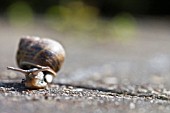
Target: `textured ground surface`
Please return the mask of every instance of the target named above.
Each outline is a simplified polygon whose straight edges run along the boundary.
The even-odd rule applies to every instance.
[[[170,31],[170,23],[164,20],[163,21],[153,20],[149,20],[145,21],[139,21],[136,30],[136,38],[128,42],[124,43],[107,38],[107,40],[100,41],[90,38],[74,38],[74,35],[71,36],[60,34],[47,27],[40,24],[33,27],[29,27],[24,29],[13,27],[1,21],[0,24],[0,71],[0,109],[2,113],[12,112],[15,113],[21,112],[30,113],[36,112],[37,113],[55,112],[68,113],[92,113],[120,113],[124,112],[131,113],[146,113],[150,112],[157,113],[169,113],[170,107],[170,48]],[[20,36],[24,35],[37,35],[45,37],[51,37],[62,42],[65,47],[67,52],[67,56],[65,64],[52,85],[50,85],[48,89],[32,90],[27,89],[19,82],[25,77],[21,74],[6,70],[6,66],[16,66],[15,59],[15,55]]]

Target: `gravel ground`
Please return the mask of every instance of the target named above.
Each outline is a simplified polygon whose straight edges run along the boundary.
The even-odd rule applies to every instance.
[[[122,112],[126,111],[130,113],[131,111],[138,112],[146,112],[149,110],[152,112],[169,112],[169,108],[170,102],[169,103],[170,96],[170,92],[165,89],[157,89],[159,88],[154,89],[150,86],[135,86],[131,85],[125,86],[115,85],[115,89],[109,90],[105,88],[96,88],[80,86],[67,85],[59,84],[55,84],[51,85],[48,89],[30,90],[26,89],[23,84],[17,82],[11,81],[7,81],[5,82],[1,82],[0,92],[1,92],[0,96],[1,102],[0,100],[1,109],[4,113],[13,111],[14,112],[23,112],[27,113],[34,112],[38,112],[42,113],[49,112],[72,112],[70,113],[77,112],[81,112],[85,113],[89,112],[109,112],[107,113],[116,112]]]
[[[64,35],[38,24],[34,27],[29,27],[24,29],[18,28],[17,29],[13,27],[1,20],[0,25],[0,44],[1,48],[0,65],[0,109],[2,113],[6,113],[11,112],[16,113],[20,112],[31,113],[44,113],[48,112],[71,113],[114,113],[112,112],[119,113],[125,112],[130,113],[146,113],[150,112],[157,113],[168,113],[170,109],[170,85],[169,81],[170,77],[170,47],[169,40],[170,42],[169,23],[166,21],[151,20],[139,21],[137,29],[137,37],[129,43],[116,42],[114,39],[107,39],[107,41],[95,41],[94,39],[86,38],[73,38],[74,36]],[[58,74],[58,76],[47,89],[32,90],[25,88],[21,81],[24,77],[22,74],[6,70],[6,66],[16,66],[15,59],[15,54],[20,36],[24,35],[38,35],[44,37],[56,37],[55,39],[63,43],[66,49],[67,54],[66,61],[62,69]]]

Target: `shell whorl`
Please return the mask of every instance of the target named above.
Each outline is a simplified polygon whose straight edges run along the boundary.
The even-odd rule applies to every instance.
[[[58,72],[60,69],[64,61],[65,57],[65,53],[64,49],[60,43],[51,39],[35,37],[26,36],[26,37],[21,38],[18,49],[16,57],[17,63],[20,68],[25,69],[29,69],[33,67],[37,67],[37,65],[43,66],[47,66],[51,68],[54,72]]]

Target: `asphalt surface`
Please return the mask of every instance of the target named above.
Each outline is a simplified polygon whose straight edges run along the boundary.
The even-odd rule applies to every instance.
[[[120,113],[124,112],[131,113],[146,113],[150,112],[157,113],[168,113],[170,109],[170,85],[169,81],[170,77],[170,48],[169,39],[170,22],[163,20],[150,20],[139,20],[137,23],[135,39],[125,42],[121,42],[109,37],[105,41],[105,39],[99,41],[94,38],[83,38],[83,36],[80,38],[75,34],[70,35],[59,33],[49,28],[45,25],[38,23],[35,26],[22,28],[16,28],[1,20],[0,25],[0,53],[1,51],[0,60],[0,111],[3,113],[13,112],[14,113],[22,112],[27,113],[34,113],[32,112],[41,113],[51,112],[68,113],[111,113]],[[21,81],[24,77],[22,74],[6,70],[6,66],[16,66],[15,57],[16,52],[19,40],[22,35],[31,35],[45,37],[50,37],[61,42],[65,47],[67,55],[65,63],[58,75],[58,77],[54,79],[53,83],[46,89],[32,90],[25,88]]]

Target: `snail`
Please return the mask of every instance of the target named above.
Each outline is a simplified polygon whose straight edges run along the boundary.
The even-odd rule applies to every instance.
[[[20,39],[20,41],[16,56],[16,58],[17,64],[19,68],[9,67],[7,67],[7,69],[20,72],[25,74],[25,78],[23,81],[23,82],[27,88],[37,89],[44,88],[45,88],[52,82],[53,78],[58,74],[56,74],[60,69],[64,62],[65,56],[65,51],[62,45],[58,42],[51,39],[46,38],[42,38],[31,36],[25,36]]]

